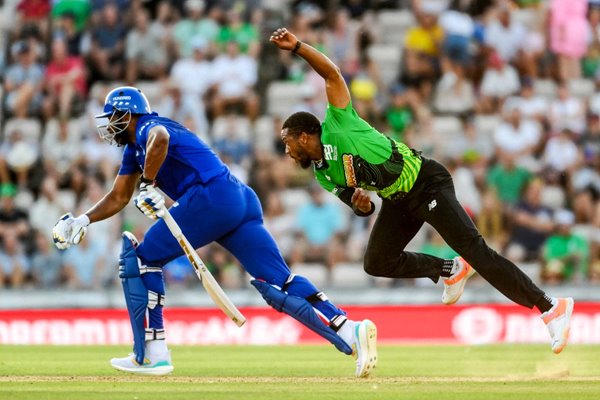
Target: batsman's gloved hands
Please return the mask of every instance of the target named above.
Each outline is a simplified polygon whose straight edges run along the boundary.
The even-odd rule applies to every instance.
[[[87,228],[90,223],[89,217],[85,214],[84,214],[76,218],[75,219],[71,213],[68,213],[63,215],[55,225],[52,230],[54,243],[57,248],[63,250],[68,248],[73,244],[79,244],[87,232]]]
[[[154,220],[164,217],[164,205],[165,201],[163,195],[155,188],[153,183],[144,181],[140,183],[140,192],[134,200],[136,207],[148,217]]]

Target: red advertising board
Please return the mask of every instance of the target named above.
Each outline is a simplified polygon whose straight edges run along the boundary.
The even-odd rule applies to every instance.
[[[460,344],[515,343],[548,343],[548,333],[537,312],[515,305],[484,304],[480,305],[457,305],[448,307],[440,305],[412,306],[353,306],[345,307],[351,319],[369,318],[377,324],[380,343],[453,343]],[[169,344],[203,345],[222,344],[279,344],[322,343],[322,339],[291,318],[268,308],[252,308],[241,308],[249,321],[240,329],[217,309],[191,308],[169,308],[165,310],[165,325]],[[64,309],[60,310],[0,310],[0,344],[128,344],[132,342],[130,325],[126,311],[113,309]],[[571,343],[600,343],[600,303],[577,303],[572,319]]]

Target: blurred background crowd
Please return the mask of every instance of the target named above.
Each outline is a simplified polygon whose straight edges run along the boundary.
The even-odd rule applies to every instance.
[[[0,12],[1,143],[0,153],[0,288],[58,288],[99,290],[116,286],[120,231],[128,229],[141,238],[150,223],[132,205],[113,219],[92,225],[83,243],[61,253],[51,244],[51,228],[64,212],[83,213],[109,189],[119,166],[122,149],[100,142],[93,116],[100,113],[106,93],[118,84],[136,85],[146,94],[154,111],[181,122],[214,147],[236,176],[252,185],[262,201],[266,223],[294,271],[307,275],[321,285],[390,286],[400,282],[369,279],[362,270],[362,257],[375,216],[359,219],[341,202],[315,185],[311,173],[299,169],[285,155],[279,137],[281,122],[293,111],[307,110],[323,118],[327,102],[322,79],[302,60],[267,43],[271,32],[282,25],[326,54],[342,69],[358,113],[377,129],[443,162],[452,171],[459,198],[491,246],[523,267],[534,280],[547,284],[592,284],[600,278],[600,0],[332,0],[326,1],[212,0],[3,0]],[[232,288],[247,285],[236,260],[216,244],[198,251],[224,286]],[[456,255],[431,228],[425,227],[409,248],[448,258]],[[196,285],[196,279],[185,259],[177,259],[166,268],[167,285]]]

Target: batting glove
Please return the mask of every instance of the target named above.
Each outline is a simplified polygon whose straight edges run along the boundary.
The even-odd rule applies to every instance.
[[[142,182],[140,185],[140,191],[138,195],[134,200],[136,207],[148,217],[154,220],[164,217],[164,206],[165,200],[161,193],[158,192],[152,183],[146,182]]]
[[[55,225],[52,230],[53,236],[53,241],[56,247],[61,250],[67,249],[73,244],[79,244],[87,232],[87,228],[90,223],[89,217],[85,214],[84,214],[76,218],[75,219],[71,213],[68,213],[63,215]]]

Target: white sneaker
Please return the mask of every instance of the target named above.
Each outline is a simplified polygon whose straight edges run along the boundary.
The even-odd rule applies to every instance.
[[[570,298],[558,298],[556,304],[549,310],[541,315],[542,318],[548,329],[551,339],[552,351],[557,354],[561,352],[567,344],[570,330],[570,321],[574,306],[574,299],[569,297]]]
[[[444,285],[444,291],[442,297],[443,304],[450,305],[456,303],[460,298],[464,290],[465,285],[467,281],[476,271],[461,257],[455,257],[451,276],[443,281]]]
[[[169,352],[162,356],[153,357],[148,355],[141,366],[135,359],[135,353],[130,353],[127,357],[119,358],[113,358],[110,362],[112,367],[118,370],[141,375],[154,375],[159,376],[168,374],[172,372],[174,368],[171,362],[170,350]]]
[[[369,320],[364,320],[354,326],[353,339],[351,345],[353,351],[352,355],[356,361],[356,366],[355,377],[367,377],[377,365],[377,329],[375,324]]]

